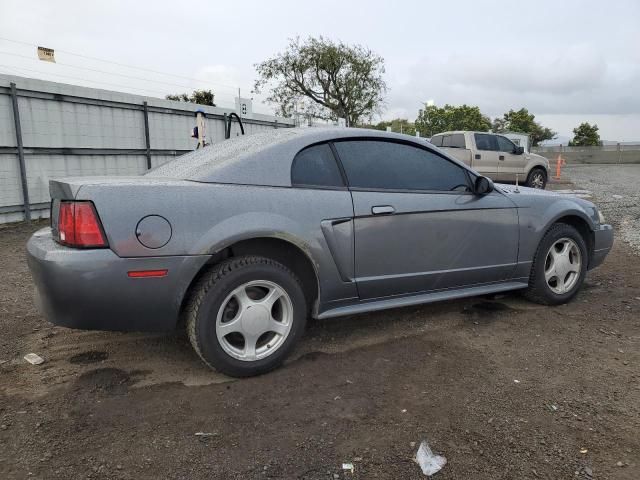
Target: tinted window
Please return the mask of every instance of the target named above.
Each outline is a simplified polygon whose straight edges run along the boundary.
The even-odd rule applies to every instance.
[[[304,185],[330,187],[343,187],[344,183],[331,149],[328,144],[322,144],[307,148],[298,153],[294,159],[292,167],[291,181],[293,185]]]
[[[514,151],[515,147],[514,143],[507,138],[502,136],[497,136],[498,148],[499,151],[511,153]]]
[[[486,134],[479,134],[474,134],[477,150],[497,150],[497,145],[496,140],[494,135]]]
[[[443,140],[443,136],[439,135],[432,137],[432,138],[430,142],[431,143],[435,146],[440,147],[442,146]]]
[[[369,140],[363,141],[352,141],[336,142],[335,145],[346,172],[350,186],[358,188],[375,189],[410,190],[427,190],[450,191],[462,185],[467,186],[467,179],[466,175],[461,167],[433,153],[423,149],[404,144]]]
[[[465,140],[463,134],[451,134],[453,135],[448,135],[443,138],[442,145],[443,147],[458,148],[465,148]]]

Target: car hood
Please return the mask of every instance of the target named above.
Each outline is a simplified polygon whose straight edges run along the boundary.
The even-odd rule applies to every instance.
[[[557,201],[567,201],[575,203],[585,211],[591,214],[596,207],[593,203],[585,199],[566,193],[559,193],[551,191],[507,184],[495,184],[495,187],[505,194],[519,207],[528,207],[535,203],[549,203]]]
[[[531,195],[553,197],[564,197],[567,195],[557,193],[552,191],[532,188],[519,185],[504,184],[500,183],[496,183],[495,186],[501,191],[506,194],[511,195],[521,195],[526,196]]]

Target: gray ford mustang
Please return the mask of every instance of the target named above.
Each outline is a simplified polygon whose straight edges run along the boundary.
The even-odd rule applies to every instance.
[[[260,374],[279,366],[300,338],[308,317],[324,318],[519,289],[531,300],[552,306],[569,301],[578,291],[588,270],[599,265],[612,247],[613,233],[596,207],[588,201],[515,186],[497,186],[423,140],[384,132],[356,129],[280,129],[225,141],[180,157],[138,177],[67,178],[50,181],[51,227],[36,232],[28,243],[28,261],[45,315],[55,324],[84,329],[161,331],[173,329],[185,321],[192,345],[206,364],[234,377]]]

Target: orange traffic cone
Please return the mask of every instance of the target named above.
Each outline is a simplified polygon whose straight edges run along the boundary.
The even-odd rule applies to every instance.
[[[556,168],[556,172],[555,179],[557,179],[559,180],[561,176],[561,167],[564,161],[564,160],[561,156],[561,154],[559,154],[557,158]]]

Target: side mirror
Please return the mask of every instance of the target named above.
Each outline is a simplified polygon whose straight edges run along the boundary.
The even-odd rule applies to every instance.
[[[524,147],[520,146],[516,146],[513,153],[517,155],[522,155],[524,152]]]
[[[490,193],[494,190],[494,186],[493,181],[486,177],[482,176],[478,176],[474,183],[474,193],[478,195],[484,195]]]

